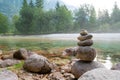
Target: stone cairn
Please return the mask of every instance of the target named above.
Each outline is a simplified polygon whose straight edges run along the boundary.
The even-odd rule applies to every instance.
[[[76,52],[78,53],[76,55],[78,56],[76,57],[83,61],[93,61],[96,56],[96,52],[94,48],[91,48],[91,47],[93,44],[92,36],[93,37],[91,34],[87,34],[89,33],[85,30],[82,30],[80,33],[80,35],[77,39],[79,40],[78,45],[79,46]]]
[[[89,33],[85,30],[82,30],[80,33],[80,35],[77,39],[79,40],[77,44],[78,46],[74,51],[74,53],[78,59],[81,59],[77,61],[72,65],[71,70],[72,74],[76,77],[74,78],[78,78],[77,79],[86,72],[93,69],[98,68],[105,68],[104,65],[103,65],[100,63],[92,60],[94,60],[96,56],[96,50],[90,46],[94,45],[93,44],[92,36],[93,37],[91,34],[87,34]]]

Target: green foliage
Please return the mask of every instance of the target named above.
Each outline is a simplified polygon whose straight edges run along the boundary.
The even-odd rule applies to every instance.
[[[22,8],[20,12],[20,17],[18,21],[17,23],[16,21],[16,28],[20,34],[30,34],[30,33],[32,26],[33,14],[33,10],[30,6],[29,8],[29,5],[28,5],[26,0],[24,0]]]
[[[0,33],[7,33],[8,31],[9,21],[8,23],[8,18],[4,15],[0,13]]]
[[[41,8],[43,8],[44,0],[36,0],[36,7],[43,9]]]
[[[55,20],[56,32],[66,32],[71,30],[72,24],[72,15],[70,11],[69,11],[65,5],[60,6],[58,2],[56,5],[56,9],[55,14],[56,12],[55,16]]]
[[[116,2],[115,1],[114,7],[111,14],[108,13],[108,10],[99,11],[98,14],[99,12],[98,16],[97,23],[99,27],[97,31],[104,32],[119,32],[120,30],[119,24],[120,22],[120,9],[118,7]]]
[[[29,7],[34,7],[33,1],[31,0],[29,4],[31,6]]]
[[[10,67],[7,67],[7,69],[11,70],[15,69],[16,70],[22,69],[24,64],[24,61],[23,61],[19,62],[19,63],[14,65]]]
[[[117,22],[113,24],[110,26],[109,27],[111,28],[111,32],[120,32],[120,21],[118,22]]]
[[[96,32],[105,32],[105,33],[110,31],[110,24],[106,23],[107,24],[100,25],[98,31]]]
[[[109,10],[105,10],[97,12],[99,13],[98,16],[98,20],[97,20],[99,25],[108,24],[110,23],[110,17],[108,11]]]
[[[95,25],[97,24],[96,21],[96,12],[93,6],[92,7],[91,5],[90,10],[89,23],[89,29],[87,30],[92,31],[96,30],[97,26]]]
[[[90,5],[85,4],[84,6],[83,4],[75,14],[75,25],[77,28],[75,29],[88,29],[90,32],[90,30],[95,28],[96,26],[96,13],[94,7]]]
[[[19,19],[19,16],[18,15],[14,15],[12,19],[12,23],[9,31],[12,33],[17,33],[16,27],[15,23],[16,24]]]
[[[42,6],[43,0],[38,0],[36,1],[36,5],[34,7],[32,2],[31,0],[30,4],[27,4],[26,0],[24,0],[22,8],[20,11],[20,17],[19,19],[16,23],[16,28],[18,32],[18,33],[23,34],[41,34],[59,32],[69,32],[71,30],[73,22],[72,21],[72,16],[71,11],[69,11],[65,5],[59,5],[59,3],[56,4],[56,9],[47,11],[44,10]]]
[[[120,9],[118,7],[116,2],[115,2],[112,14],[111,15],[111,19],[112,23],[115,23],[120,21]]]
[[[96,12],[94,6],[86,4],[81,5],[79,9],[72,13],[65,5],[61,5],[58,1],[56,4],[55,8],[53,9],[45,10],[44,5],[45,0],[36,0],[36,2],[33,1],[35,0],[28,0],[28,3],[27,0],[25,0],[23,1],[23,5],[21,8],[19,15],[19,17],[16,17],[16,19],[13,17],[12,25],[10,25],[9,30],[10,33],[21,34],[29,35],[32,34],[43,34],[54,33],[77,32],[81,30],[79,29],[86,29],[90,32],[113,32],[112,30],[117,30],[115,32],[119,32],[120,30],[118,25],[120,21],[120,10],[116,2],[113,9],[111,13],[111,14],[107,11],[109,10],[102,10],[98,12],[98,15],[96,15]]]

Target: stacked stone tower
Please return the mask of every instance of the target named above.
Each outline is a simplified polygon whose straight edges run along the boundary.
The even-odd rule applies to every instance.
[[[96,52],[94,48],[91,48],[91,47],[93,44],[92,36],[93,37],[91,34],[87,34],[89,33],[85,30],[82,30],[80,33],[80,35],[77,39],[79,40],[78,45],[79,46],[77,50],[77,58],[78,58],[83,61],[93,61],[96,56]]]
[[[90,47],[93,45],[93,41],[92,38],[93,36],[89,34],[88,33],[86,30],[82,30],[80,33],[80,36],[76,39],[80,40],[78,42],[78,47],[70,52],[72,52],[72,53],[76,55],[76,56],[79,60],[74,63],[71,68],[71,70],[72,74],[76,77],[75,78],[79,79],[78,78],[86,72],[93,69],[100,68],[105,68],[104,65],[99,62],[95,61],[92,60],[94,60],[96,56],[96,52],[94,48]],[[68,51],[68,54],[71,54],[69,52],[71,51]],[[69,50],[71,50],[70,48]]]

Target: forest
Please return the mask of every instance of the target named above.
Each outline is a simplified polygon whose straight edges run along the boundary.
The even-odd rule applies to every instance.
[[[44,0],[35,0],[37,1],[30,0],[28,3],[27,0],[23,0],[23,2],[19,12],[19,14],[17,14],[17,13],[10,18],[7,15],[0,12],[0,34],[25,35],[36,35],[40,34],[59,33],[75,33],[80,31],[80,29],[86,29],[90,32],[95,32],[99,33],[104,32],[116,32],[116,33],[120,31],[120,9],[115,1],[114,5],[113,3],[113,8],[111,12],[110,13],[107,9],[103,10],[100,10],[97,12],[94,7],[94,6],[87,4],[80,5],[79,9],[78,9],[71,11],[71,10],[67,8],[67,6],[58,2],[56,3],[55,8],[46,10],[44,7]]]

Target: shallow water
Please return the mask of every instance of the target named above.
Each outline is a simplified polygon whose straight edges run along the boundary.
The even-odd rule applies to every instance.
[[[77,33],[72,33],[74,34],[51,34],[41,35],[37,35],[21,36],[16,35],[14,36],[0,36],[0,48],[12,48],[13,46],[16,47],[20,46],[20,48],[22,44],[22,47],[26,47],[33,46],[39,48],[37,47],[42,47],[43,44],[45,48],[47,47],[50,48],[47,46],[51,46],[51,42],[47,42],[47,44],[44,44],[45,42],[45,40],[60,40],[62,45],[63,44],[62,41],[74,41],[72,42],[77,43],[76,40],[77,42],[77,37],[81,34]],[[93,39],[95,43],[95,46],[93,45],[95,47],[97,47],[97,48],[102,50],[110,53],[107,54],[111,53],[109,54],[114,54],[116,52],[118,54],[120,54],[120,33],[89,33],[93,35]],[[110,56],[108,57],[107,55],[106,59],[99,59],[97,60],[101,62],[109,69],[111,68],[112,64],[110,57]],[[71,44],[70,42],[69,44]],[[75,45],[77,44],[73,44]]]

